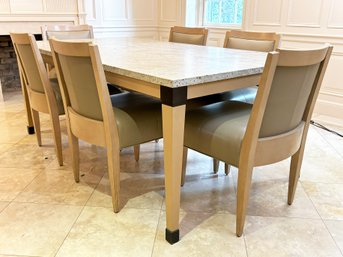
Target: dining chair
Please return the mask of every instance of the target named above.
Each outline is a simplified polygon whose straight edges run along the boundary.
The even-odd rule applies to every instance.
[[[43,40],[48,40],[53,37],[63,40],[68,39],[90,39],[94,38],[93,27],[90,25],[83,24],[85,25],[45,25],[41,26],[41,28],[42,36]]]
[[[45,25],[41,26],[43,40],[48,40],[51,38],[62,40],[71,39],[94,39],[94,34],[92,25],[82,24],[84,25]],[[122,93],[122,90],[117,87],[117,86],[110,83],[107,83],[108,90],[111,95]],[[140,151],[140,145],[136,145],[134,148],[134,157],[137,162],[139,161]],[[54,67],[49,68],[47,65],[49,72],[49,78],[57,78],[56,71]]]
[[[208,29],[202,28],[192,28],[188,27],[174,26],[175,27],[171,27],[169,37],[169,42],[181,43],[199,45],[206,45],[208,33]]]
[[[119,212],[120,164],[120,149],[130,146],[136,145],[158,139],[162,137],[162,123],[161,104],[160,100],[154,99],[140,94],[127,92],[110,96],[107,89],[105,76],[99,53],[98,47],[90,43],[80,42],[66,42],[50,39],[51,49],[66,112],[68,133],[72,159],[74,178],[77,183],[79,180],[79,151],[78,140],[80,139],[95,145],[102,146],[107,148],[108,171],[112,197],[113,208],[114,212]]]
[[[280,35],[276,33],[272,32],[257,32],[237,30],[231,30],[226,32],[225,37],[223,48],[247,50],[264,52],[268,52],[276,50],[279,45],[280,39]],[[257,90],[257,86],[253,85],[253,86],[241,89],[239,89],[223,93],[192,100],[190,106],[198,106],[207,104],[215,102],[233,100],[246,102],[253,103],[256,95]],[[219,165],[219,161],[213,158],[213,167],[214,173],[218,172]],[[225,162],[225,174],[228,175],[230,170],[230,166]]]
[[[212,104],[195,109],[186,111],[185,136],[184,143],[185,147],[190,148],[232,165],[238,167],[237,204],[236,215],[236,236],[241,236],[243,231],[251,184],[253,167],[276,163],[291,156],[288,193],[288,204],[292,205],[300,172],[310,120],[323,78],[332,50],[332,46],[326,46],[318,49],[308,50],[280,50],[268,54],[263,73],[261,77],[254,105],[248,103],[236,101],[228,101]]]
[[[61,135],[59,116],[64,114],[62,99],[57,80],[48,78],[48,73],[47,71],[41,55],[38,49],[36,41],[33,35],[26,33],[10,33],[17,59],[18,64],[22,78],[23,86],[27,88],[29,102],[38,144],[40,146],[42,145],[40,123],[39,113],[45,113],[50,115],[55,145],[56,154],[58,159],[59,165],[63,166],[63,161]]]

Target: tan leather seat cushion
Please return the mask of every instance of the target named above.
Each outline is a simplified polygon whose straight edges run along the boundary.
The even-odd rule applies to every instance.
[[[231,102],[225,102],[217,103],[205,106],[198,109],[190,110],[186,112],[185,132],[185,138],[184,142],[185,146],[233,165],[238,166],[241,143],[245,132],[252,107],[252,105],[246,103],[233,101]]]
[[[121,148],[127,147],[157,139],[162,137],[162,118],[161,103],[159,100],[136,93],[128,93],[128,92],[110,96],[111,99],[119,132],[120,142]]]

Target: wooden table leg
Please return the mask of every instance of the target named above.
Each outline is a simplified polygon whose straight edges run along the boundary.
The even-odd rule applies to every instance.
[[[184,140],[185,105],[173,107],[162,104],[163,127],[164,147],[164,168],[165,176],[166,220],[167,224],[166,231],[166,239],[171,245],[179,241],[179,221],[180,199],[180,190],[182,167],[183,146]]]
[[[21,86],[24,99],[25,106],[27,118],[27,128],[28,134],[33,134],[35,133],[32,116],[30,104],[28,95],[27,88],[25,82],[23,78],[23,74],[20,72],[19,71],[20,76]]]

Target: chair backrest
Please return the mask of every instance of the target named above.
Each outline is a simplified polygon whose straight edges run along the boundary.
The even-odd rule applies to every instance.
[[[208,33],[208,30],[204,28],[195,28],[183,27],[175,26],[170,29],[169,42],[183,43],[187,44],[202,45],[206,45]]]
[[[275,70],[269,80],[266,74],[269,71],[264,71],[256,98],[257,103],[253,108],[253,113],[261,112],[259,129],[259,138],[271,137],[286,133],[296,128],[302,122],[309,123],[320,88],[327,65],[332,51],[332,46],[326,46],[322,48],[310,50],[278,50],[278,59],[274,68]],[[271,88],[269,89],[267,95],[263,96],[263,91],[266,86]],[[274,53],[269,53],[267,60],[270,59]]]
[[[41,93],[45,93],[44,82],[48,83],[48,76],[40,53],[37,46],[34,36],[27,33],[10,33],[13,44],[17,57],[18,63],[25,81],[26,81],[31,90]]]
[[[90,39],[94,38],[93,29],[94,28],[90,25],[54,25],[48,26],[50,25],[46,25],[41,27],[43,40],[47,40],[53,37],[57,39],[63,40],[64,39]]]
[[[255,51],[268,52],[276,50],[279,44],[280,39],[280,35],[272,32],[252,32],[235,30],[231,30],[226,32],[224,43],[224,48],[230,48],[246,50],[251,50]]]
[[[49,39],[55,66],[57,71],[60,87],[66,110],[68,110],[70,107],[78,114],[89,119],[103,121],[103,108],[108,108],[112,109],[109,96],[106,85],[106,81],[97,46],[86,42],[64,42],[52,39]],[[104,103],[110,106],[102,106]],[[104,102],[100,100],[105,99]]]

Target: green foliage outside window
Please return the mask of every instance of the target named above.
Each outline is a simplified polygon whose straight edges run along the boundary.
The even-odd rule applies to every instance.
[[[243,0],[205,0],[205,24],[235,24],[239,25],[242,24],[243,6]]]

